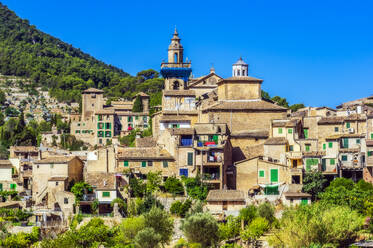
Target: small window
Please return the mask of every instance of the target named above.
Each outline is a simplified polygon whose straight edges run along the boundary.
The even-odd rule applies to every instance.
[[[59,182],[58,181],[54,184],[57,186],[58,186]]]
[[[305,149],[308,153],[310,150],[310,145],[308,144],[305,145]]]
[[[335,132],[339,132],[339,127],[335,127],[334,130]]]
[[[53,169],[54,168],[54,164],[50,164],[50,168]]]
[[[330,165],[335,165],[335,159],[330,159]]]
[[[278,128],[278,133],[281,134],[282,134],[283,131],[282,128]]]
[[[329,142],[328,145],[329,148],[333,148],[333,143],[331,142]]]
[[[347,161],[347,155],[342,155],[342,161]]]
[[[350,122],[346,122],[346,128],[350,128],[351,124],[350,126]]]
[[[138,120],[140,118],[137,116],[135,116],[135,120]]]
[[[294,151],[294,149],[293,145],[291,145],[290,144],[289,149],[290,152]]]
[[[12,190],[16,190],[16,184],[10,184],[10,189]]]
[[[146,161],[142,161],[141,163],[141,167],[146,167]]]
[[[149,167],[153,166],[153,161],[147,161]]]
[[[265,173],[264,170],[259,170],[259,176],[260,178],[264,178],[265,177]]]
[[[168,161],[163,161],[163,168],[168,168]]]
[[[361,144],[360,139],[356,139],[356,144],[360,144],[360,142]]]
[[[68,198],[65,197],[64,200],[64,204],[68,204]]]
[[[128,167],[129,166],[129,162],[128,161],[124,161],[124,167]]]
[[[188,152],[187,155],[187,165],[192,166],[193,164],[193,152]]]
[[[102,192],[102,197],[110,197],[110,192]]]
[[[324,142],[323,146],[323,150],[326,150],[326,144]]]
[[[291,128],[288,129],[288,134],[292,134],[293,133],[293,129]]]
[[[373,155],[373,151],[368,151],[368,157],[372,156]]]

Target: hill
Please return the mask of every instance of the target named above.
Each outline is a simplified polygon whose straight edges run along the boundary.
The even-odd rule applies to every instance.
[[[0,74],[7,75],[13,75],[31,79],[34,86],[44,86],[50,88],[50,95],[56,97],[59,101],[76,102],[80,101],[81,95],[81,91],[90,87],[96,87],[104,90],[107,96],[130,98],[139,91],[144,91],[150,95],[158,92],[162,89],[163,82],[158,73],[152,70],[148,70],[140,73],[135,77],[114,66],[106,64],[83,52],[79,49],[39,30],[27,20],[19,18],[14,12],[10,10],[0,2]]]

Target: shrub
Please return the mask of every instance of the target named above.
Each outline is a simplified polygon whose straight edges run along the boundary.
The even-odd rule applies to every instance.
[[[165,182],[164,185],[166,191],[170,193],[175,194],[183,195],[184,193],[184,189],[183,185],[181,181],[175,177],[168,177]]]

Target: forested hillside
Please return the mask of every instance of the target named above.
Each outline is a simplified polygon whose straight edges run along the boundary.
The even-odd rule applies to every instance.
[[[104,90],[107,96],[123,97],[130,98],[139,91],[143,91],[149,94],[153,94],[159,92],[163,84],[162,79],[158,78],[159,74],[153,71],[145,71],[134,77],[120,69],[104,63],[60,40],[37,29],[34,25],[30,25],[28,20],[22,19],[0,2],[0,74],[7,75],[14,75],[31,79],[34,86],[44,86],[50,88],[50,94],[59,100],[68,102],[80,100],[81,91],[90,87],[96,87]]]

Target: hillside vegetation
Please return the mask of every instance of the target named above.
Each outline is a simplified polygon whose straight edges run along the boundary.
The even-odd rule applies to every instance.
[[[90,87],[96,87],[104,90],[107,96],[130,98],[140,91],[150,94],[156,93],[160,91],[163,84],[163,80],[158,78],[159,74],[151,69],[138,74],[135,78],[119,68],[104,63],[83,52],[79,49],[39,30],[27,20],[19,18],[14,12],[10,10],[4,5],[0,3],[0,74],[7,75],[13,75],[31,79],[32,83],[36,86],[44,86],[50,88],[50,94],[59,100],[68,102],[79,101],[81,97],[81,91]]]

